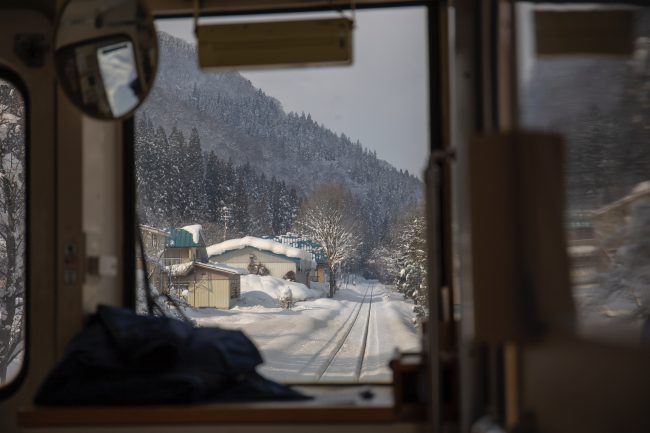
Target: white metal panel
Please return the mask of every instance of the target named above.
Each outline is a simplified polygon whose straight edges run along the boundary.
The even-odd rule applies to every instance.
[[[249,263],[248,261],[244,262],[243,261],[239,261],[239,257],[237,261],[227,261],[219,262],[229,265],[229,266],[238,268],[246,270],[248,267]]]
[[[280,278],[284,277],[287,272],[291,271],[296,272],[296,263],[287,262],[285,263],[265,263],[265,265],[269,271],[272,276]]]

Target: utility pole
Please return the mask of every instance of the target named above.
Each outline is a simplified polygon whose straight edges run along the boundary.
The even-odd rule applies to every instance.
[[[224,236],[223,241],[227,240],[227,234],[229,222],[230,222],[232,218],[232,214],[231,209],[227,206],[223,206],[222,209],[222,218],[224,222]]]

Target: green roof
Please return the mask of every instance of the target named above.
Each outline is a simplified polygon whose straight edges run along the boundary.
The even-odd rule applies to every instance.
[[[194,242],[192,234],[185,230],[181,229],[172,228],[168,230],[169,234],[169,238],[167,239],[166,246],[172,248],[194,247],[198,247],[202,246]]]

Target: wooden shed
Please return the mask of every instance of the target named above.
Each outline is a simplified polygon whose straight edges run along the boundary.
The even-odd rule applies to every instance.
[[[230,309],[236,299],[241,297],[241,275],[247,271],[222,264],[216,264],[196,262],[189,262],[182,264],[168,266],[169,285],[184,294],[189,304],[196,308],[207,307],[222,309]]]

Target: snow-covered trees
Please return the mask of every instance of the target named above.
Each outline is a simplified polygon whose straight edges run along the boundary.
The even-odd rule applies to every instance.
[[[183,199],[186,204],[183,217],[183,221],[197,221],[206,214],[207,199],[205,195],[205,178],[203,156],[198,130],[194,127],[191,131],[190,137],[187,144],[186,153],[184,157],[185,165],[182,170],[182,186],[185,196]]]
[[[400,269],[397,281],[397,289],[407,297],[413,299],[415,303],[415,311],[418,317],[427,316],[428,300],[426,237],[426,222],[423,215],[415,213],[403,217],[404,225],[397,231],[397,240],[399,244],[397,251],[397,264]]]
[[[391,223],[388,234],[382,243],[373,249],[366,263],[370,271],[383,282],[394,285],[397,290],[415,302],[414,311],[419,318],[427,315],[428,297],[426,239],[426,221],[421,209],[409,209]]]
[[[24,102],[18,90],[10,84],[0,80],[0,384],[7,380],[7,371],[10,364],[21,355],[23,342],[24,277],[25,228],[25,185],[24,181],[25,167]]]
[[[336,275],[342,265],[347,261],[352,259],[360,244],[358,213],[358,207],[351,192],[341,184],[327,184],[315,189],[303,203],[297,220],[295,224],[295,231],[306,237],[320,243],[327,257],[327,264],[330,275],[330,297],[332,296],[336,287]]]
[[[298,213],[299,201],[296,190],[273,178],[269,180],[264,174],[257,171],[248,163],[238,166],[231,161],[219,159],[214,152],[202,153],[200,135],[196,128],[192,129],[188,141],[177,127],[173,127],[169,136],[164,128],[155,126],[145,114],[138,119],[136,134],[136,177],[138,197],[138,207],[142,223],[158,227],[178,226],[193,223],[203,224],[208,242],[219,242],[229,238],[251,235],[273,235],[287,233]]]
[[[251,257],[250,263],[247,268],[248,272],[252,275],[266,276],[271,274],[269,270],[263,263],[254,261]]]

